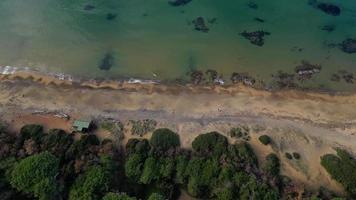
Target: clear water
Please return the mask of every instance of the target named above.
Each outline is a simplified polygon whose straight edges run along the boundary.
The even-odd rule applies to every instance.
[[[342,13],[337,17],[326,14],[308,5],[308,0],[255,0],[259,9],[249,9],[247,0],[194,0],[185,6],[177,7],[170,6],[166,0],[11,0],[0,0],[0,66],[26,66],[47,72],[66,73],[77,76],[118,78],[122,77],[155,78],[165,80],[180,78],[186,79],[192,69],[203,70],[214,69],[223,74],[225,79],[229,79],[232,72],[247,72],[267,82],[271,80],[271,75],[279,70],[292,73],[301,60],[306,60],[314,64],[322,64],[323,71],[312,80],[305,83],[316,87],[322,84],[329,88],[341,90],[355,90],[356,84],[330,82],[331,74],[341,69],[356,73],[356,54],[347,54],[336,48],[330,48],[325,44],[338,43],[349,37],[356,38],[356,2],[352,0],[324,0],[324,2],[331,2],[341,7]],[[261,47],[255,46],[238,34],[245,30],[249,31],[264,30],[272,34],[265,37],[265,45]],[[216,24],[207,24],[211,30],[206,34],[195,30],[191,21],[200,16],[207,19],[217,18]],[[100,70],[98,66],[107,53],[114,55],[114,64],[109,71]],[[335,25],[335,30],[331,32],[324,31],[319,28],[325,25]],[[112,20],[106,19],[107,13],[113,13],[118,16]],[[86,11],[83,7],[88,4],[95,6],[94,10]],[[265,19],[265,23],[255,22],[254,17]],[[301,47],[302,51],[294,51]]]

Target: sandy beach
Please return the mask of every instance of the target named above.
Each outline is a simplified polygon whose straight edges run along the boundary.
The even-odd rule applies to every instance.
[[[278,154],[282,161],[283,174],[290,176],[301,185],[317,190],[320,186],[326,187],[336,192],[342,192],[341,186],[330,179],[326,172],[320,165],[320,156],[329,153],[333,153],[335,147],[341,147],[356,154],[356,109],[356,94],[343,95],[325,94],[313,92],[293,91],[294,90],[273,92],[263,91],[243,86],[209,86],[145,84],[135,84],[123,82],[107,81],[98,82],[88,81],[77,83],[37,74],[23,72],[0,77],[0,99],[2,120],[8,123],[14,131],[18,130],[23,124],[36,122],[44,124],[46,128],[57,128],[70,129],[70,122],[63,122],[50,116],[34,115],[38,111],[66,113],[73,118],[111,118],[126,122],[131,119],[153,119],[157,121],[159,127],[169,127],[180,135],[182,145],[187,148],[192,141],[197,135],[210,131],[218,131],[226,135],[231,127],[242,125],[248,126],[251,130],[251,144],[262,161],[269,152],[274,152]],[[257,139],[261,134],[269,134],[273,140],[272,147],[262,146]],[[290,161],[284,157],[285,152],[299,152],[303,158],[298,161]],[[125,141],[133,136],[126,132]]]

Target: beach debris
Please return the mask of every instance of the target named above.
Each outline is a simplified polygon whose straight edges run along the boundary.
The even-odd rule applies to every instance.
[[[96,8],[95,6],[90,4],[86,4],[83,9],[86,11],[90,11]]]
[[[253,86],[256,82],[256,80],[251,76],[247,73],[240,73],[234,72],[231,77],[231,80],[233,84],[242,83],[245,85],[249,86]]]
[[[330,80],[336,82],[341,82],[339,81],[344,80],[346,83],[353,84],[355,80],[354,74],[351,72],[344,70],[340,70],[336,73],[332,74]]]
[[[258,9],[258,4],[254,2],[250,1],[251,2],[248,2],[247,6],[252,9]]]
[[[109,13],[106,15],[106,19],[109,21],[114,20],[117,16],[118,15],[113,13]]]
[[[329,15],[335,16],[339,16],[341,14],[341,10],[338,6],[331,3],[318,2],[317,0],[309,0],[309,5],[313,6],[315,8],[320,10]]]
[[[169,0],[169,4],[173,6],[183,6],[191,2],[193,0]]]
[[[257,17],[255,17],[254,20],[261,23],[264,23],[266,21],[264,19]]]
[[[103,70],[110,70],[114,63],[114,58],[112,54],[111,53],[107,53],[101,61],[101,62],[99,66],[100,69]]]
[[[290,74],[282,71],[283,70],[279,70],[276,74],[272,74],[273,81],[276,85],[278,89],[285,88],[296,88],[297,86],[297,84],[295,82],[295,76],[294,74]]]
[[[204,79],[204,75],[203,72],[202,72],[198,70],[193,70],[190,74],[191,82],[196,85],[200,84]]]
[[[195,30],[200,31],[205,33],[209,32],[209,28],[206,25],[205,21],[203,17],[197,17],[196,19],[191,22],[193,23],[195,27],[194,28]]]
[[[246,39],[248,39],[252,45],[253,44],[259,46],[263,46],[264,44],[264,36],[269,35],[270,35],[270,32],[263,31],[259,31],[249,32],[245,31],[239,34]]]
[[[331,32],[335,30],[335,25],[325,25],[320,28],[320,29],[327,32]]]
[[[346,53],[352,54],[350,53],[356,53],[356,39],[348,38],[346,39],[339,45],[341,50]]]
[[[298,80],[307,80],[312,78],[314,74],[320,73],[322,66],[317,64],[311,64],[307,61],[305,61],[303,60],[300,65],[296,66],[295,68],[295,72],[298,76]]]
[[[151,132],[155,130],[157,125],[157,121],[156,121],[152,119],[145,119],[143,120],[130,120],[131,128],[131,134],[133,135],[137,135],[141,137],[148,133],[149,132]]]

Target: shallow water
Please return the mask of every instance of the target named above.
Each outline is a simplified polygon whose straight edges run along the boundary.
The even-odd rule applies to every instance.
[[[336,47],[326,45],[339,43],[346,38],[356,38],[356,2],[352,0],[325,0],[341,7],[341,16],[331,16],[309,5],[307,0],[256,0],[257,9],[249,8],[247,0],[194,0],[185,6],[175,7],[169,5],[167,0],[132,0],[128,1],[118,0],[105,0],[101,1],[89,0],[0,0],[0,66],[25,66],[47,72],[64,73],[87,77],[106,77],[111,78],[134,77],[150,79],[173,80],[179,78],[188,79],[191,71],[213,69],[222,74],[227,81],[233,72],[246,72],[266,82],[271,82],[271,75],[280,70],[294,74],[294,68],[303,60],[323,66],[322,72],[302,85],[314,87],[323,87],[340,90],[356,90],[356,84],[348,84],[343,81],[339,82],[330,81],[331,74],[342,69],[356,74],[356,54],[346,54]],[[265,37],[265,44],[261,47],[252,44],[238,34],[244,31],[266,30],[272,34]],[[193,19],[203,16],[210,31],[205,33],[194,30]],[[101,70],[102,59],[108,54],[113,56],[113,64],[109,70]],[[336,30],[330,32],[320,30],[323,25],[334,25]],[[107,20],[107,13],[115,14],[115,19]],[[85,5],[95,6],[92,10],[84,10]],[[257,17],[265,20],[264,24],[253,19]],[[217,22],[211,23],[206,22],[215,18]]]

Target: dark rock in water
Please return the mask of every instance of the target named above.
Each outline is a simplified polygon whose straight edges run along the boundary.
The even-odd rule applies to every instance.
[[[238,73],[234,72],[231,77],[231,80],[233,84],[242,83],[245,85],[252,86],[256,83],[256,80],[251,76],[247,73]]]
[[[258,46],[263,46],[264,44],[264,36],[269,35],[271,34],[269,32],[261,31],[249,32],[245,31],[241,33],[240,34],[240,35],[249,40],[250,40],[251,43]]]
[[[317,8],[321,10],[327,14],[334,16],[339,16],[341,13],[341,9],[337,6],[332,4],[326,3],[318,3],[317,6]]]
[[[335,26],[333,25],[325,25],[321,27],[321,30],[328,32],[331,32],[335,30]]]
[[[352,53],[356,53],[356,39],[346,38],[348,39],[346,39],[340,44],[340,48],[343,52],[351,54]]]
[[[84,6],[84,10],[87,11],[89,11],[95,9],[95,6],[91,5],[92,4],[88,4]]]
[[[207,33],[208,31],[209,33],[209,29],[206,25],[205,21],[203,17],[199,17],[192,21],[193,25],[194,23],[195,29],[195,30]]]
[[[354,75],[352,72],[349,72],[345,70],[340,70],[336,73],[332,74],[331,79],[331,81],[337,82],[341,82],[339,81],[344,80],[346,83],[353,84],[355,80]]]
[[[217,18],[210,18],[212,19],[208,19],[208,23],[213,24],[215,24],[217,22]]]
[[[170,5],[175,6],[183,6],[191,2],[193,0],[170,0],[169,3]]]
[[[215,70],[209,69],[204,73],[207,74],[211,82],[212,80],[212,82],[215,81],[218,77],[218,72]]]
[[[117,14],[109,13],[106,15],[106,19],[110,21],[115,19],[117,16]]]
[[[322,66],[320,65],[314,64],[310,64],[310,63],[306,61],[302,61],[302,63],[295,68],[295,72],[297,73],[299,81],[300,80],[305,80],[310,79],[316,74],[321,72]]]
[[[254,2],[250,2],[246,5],[250,8],[253,9],[258,9],[258,5]]]
[[[279,89],[286,88],[297,88],[298,86],[294,81],[295,75],[284,72],[280,70],[280,71],[276,72],[278,73],[271,76],[276,84],[276,85]]]
[[[103,70],[110,70],[114,63],[114,57],[111,55],[113,54],[107,53],[101,61],[100,65],[99,66],[100,69]]]
[[[258,22],[263,23],[266,21],[260,18],[256,17],[256,18],[253,19]]]
[[[191,82],[196,85],[200,84],[204,79],[203,76],[204,76],[203,72],[197,70],[193,70],[195,71],[192,71],[190,75],[191,79]]]

